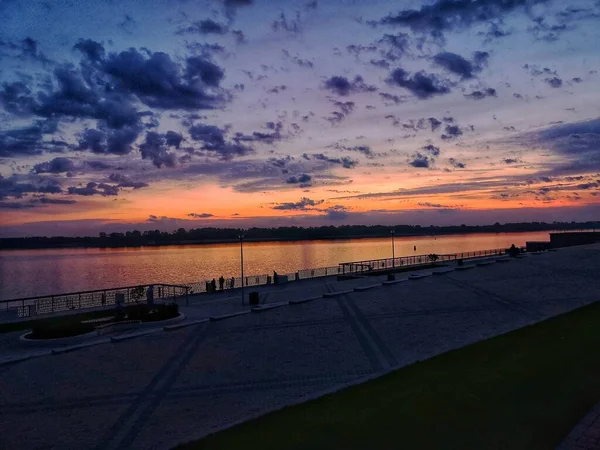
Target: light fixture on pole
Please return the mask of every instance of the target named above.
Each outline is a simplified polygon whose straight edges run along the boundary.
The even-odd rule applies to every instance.
[[[243,244],[244,234],[242,229],[241,232],[238,236],[238,237],[240,241],[240,252],[241,274],[241,293],[242,305],[244,305],[244,272],[243,251]]]
[[[392,265],[394,269],[395,267],[395,248],[394,241],[395,231],[394,229],[390,230],[390,231],[392,243]]]

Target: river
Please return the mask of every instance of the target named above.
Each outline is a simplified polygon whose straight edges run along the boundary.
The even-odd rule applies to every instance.
[[[222,275],[227,278],[240,275],[240,246],[236,243],[224,244],[194,245],[108,249],[86,248],[0,251],[0,299],[5,299],[153,283],[184,283],[201,281]],[[244,270],[246,275],[293,272],[301,269],[334,266],[342,262],[392,257],[391,238],[321,241],[244,243]],[[513,243],[518,246],[524,245],[526,241],[547,241],[550,233],[543,232],[451,235],[445,236],[395,237],[395,257],[434,253],[441,254],[510,247]]]

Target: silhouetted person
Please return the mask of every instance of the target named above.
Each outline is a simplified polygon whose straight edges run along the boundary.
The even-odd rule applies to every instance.
[[[211,290],[212,292],[216,292],[216,280],[213,278],[211,281]]]
[[[416,248],[418,247],[414,246],[414,250],[416,253]]]
[[[220,276],[219,281],[219,285],[220,291],[223,291],[224,289],[224,284],[225,280],[223,276]]]
[[[278,275],[276,271],[274,271],[273,274],[273,278],[274,284],[277,284],[277,277]]]
[[[235,279],[233,276],[230,281],[230,288],[233,289],[235,284]]]

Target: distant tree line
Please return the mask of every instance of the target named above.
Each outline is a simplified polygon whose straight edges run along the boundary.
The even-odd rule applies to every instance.
[[[521,232],[563,230],[600,229],[600,221],[592,222],[555,222],[551,223],[541,222],[513,223],[473,226],[463,224],[455,226],[435,226],[423,227],[418,225],[374,226],[355,225],[308,227],[250,228],[245,230],[233,228],[200,228],[187,230],[182,228],[170,232],[155,230],[141,232],[137,230],[129,231],[125,233],[108,233],[102,232],[96,237],[44,237],[6,238],[0,239],[0,249],[21,249],[75,247],[131,247],[232,242],[237,241],[243,232],[245,241],[308,240],[342,239],[347,238],[388,237],[391,230],[395,230],[395,236],[416,236],[478,233]]]

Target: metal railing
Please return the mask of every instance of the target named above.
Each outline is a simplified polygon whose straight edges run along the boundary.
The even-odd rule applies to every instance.
[[[123,294],[125,304],[141,302],[145,302],[148,289],[151,285],[142,285],[85,291],[72,293],[38,296],[0,301],[0,323],[6,318],[10,320],[54,313],[103,307],[116,305],[117,294]],[[244,286],[248,287],[266,285],[281,282],[283,276],[289,281],[296,281],[327,276],[362,273],[406,267],[417,267],[431,264],[435,262],[448,262],[457,260],[505,254],[506,248],[438,255],[434,262],[429,255],[421,255],[340,263],[336,266],[300,270],[296,272],[278,275],[276,280],[273,275],[262,274],[244,277]],[[164,284],[152,284],[154,299],[164,301],[186,299],[192,294],[221,291],[220,279],[215,279],[213,291],[212,280],[188,283],[184,285]],[[237,289],[243,285],[241,277],[224,278],[223,290]]]
[[[147,301],[148,289],[153,285],[153,299],[159,301],[176,301],[187,297],[189,286],[165,284],[152,284],[86,291],[53,295],[38,296],[7,300],[0,300],[0,322],[4,318],[8,320],[35,317],[33,316],[78,310],[84,310],[116,305],[118,295],[122,294],[123,304],[129,304]]]
[[[420,255],[392,258],[357,261],[341,263],[339,265],[339,273],[343,275],[352,274],[359,274],[380,271],[390,270],[407,267],[416,267],[430,265],[436,263],[454,261],[458,259],[462,259],[477,258],[495,255],[504,255],[507,249],[492,249],[470,252],[465,252],[452,254],[430,255]]]
[[[289,281],[295,281],[339,274],[339,268],[336,266],[310,269],[305,269],[294,272],[283,274],[277,274],[280,281],[284,276]],[[248,287],[273,284],[276,283],[274,275],[260,274],[262,275],[252,275],[244,277],[244,286]],[[224,279],[222,290],[220,280],[215,277],[215,291],[228,290],[241,288],[242,284],[242,277],[230,277]],[[212,280],[204,280],[206,281],[187,283],[186,284],[190,289],[190,294],[208,293],[213,292],[211,285]]]

